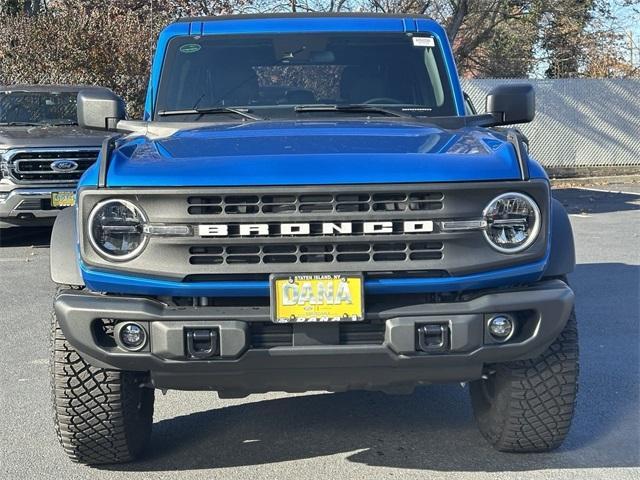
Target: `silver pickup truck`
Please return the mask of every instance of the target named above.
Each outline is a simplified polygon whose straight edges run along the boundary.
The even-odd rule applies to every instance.
[[[59,210],[74,204],[76,183],[85,170],[96,161],[99,150],[105,135],[79,128],[77,124],[76,104],[78,91],[88,87],[74,86],[51,86],[18,85],[14,86],[0,86],[0,229],[15,226],[29,226],[52,225]],[[96,86],[89,89],[100,90]]]

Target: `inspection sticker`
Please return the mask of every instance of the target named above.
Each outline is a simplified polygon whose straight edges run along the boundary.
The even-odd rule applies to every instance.
[[[413,45],[417,47],[435,47],[435,41],[433,37],[413,37]]]
[[[195,53],[201,50],[201,46],[197,44],[185,44],[180,47],[180,52],[187,54]]]

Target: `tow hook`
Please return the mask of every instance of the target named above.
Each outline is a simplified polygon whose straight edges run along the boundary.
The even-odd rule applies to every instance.
[[[445,324],[428,324],[418,326],[417,333],[417,350],[430,353],[443,352],[449,349],[449,327]]]
[[[219,354],[219,335],[217,329],[188,329],[186,332],[186,343],[187,357],[191,359],[205,359],[220,355]]]

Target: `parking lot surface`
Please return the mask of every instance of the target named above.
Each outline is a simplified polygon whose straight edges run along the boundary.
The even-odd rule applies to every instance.
[[[576,239],[578,265],[570,280],[576,292],[581,352],[580,394],[577,414],[569,438],[560,450],[549,454],[519,455],[498,453],[488,446],[474,425],[466,386],[452,385],[424,387],[407,397],[362,392],[253,395],[241,400],[221,400],[212,392],[157,392],[154,430],[150,452],[141,462],[95,469],[70,463],[57,443],[52,422],[48,368],[50,310],[55,287],[48,278],[48,229],[14,230],[0,233],[0,478],[5,479],[250,479],[494,479],[640,479],[640,195],[573,189],[555,190],[555,194],[569,209]]]

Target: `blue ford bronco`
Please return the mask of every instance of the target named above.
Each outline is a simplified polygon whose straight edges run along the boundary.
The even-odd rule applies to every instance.
[[[526,138],[513,125],[534,119],[534,91],[529,84],[511,84],[494,89],[486,98],[486,113],[474,113],[462,92],[448,40],[442,28],[429,18],[364,14],[324,15],[242,16],[185,19],[168,26],[159,37],[149,83],[143,121],[125,120],[123,101],[109,91],[81,91],[78,95],[78,122],[82,127],[113,133],[102,146],[98,161],[80,179],[76,206],[62,211],[54,226],[51,245],[51,276],[60,287],[55,299],[52,329],[52,378],[56,429],[64,450],[73,460],[90,464],[125,462],[140,456],[151,435],[155,389],[215,390],[222,399],[263,392],[342,391],[356,389],[408,394],[418,385],[448,382],[468,383],[476,420],[485,438],[500,451],[539,452],[557,448],[568,434],[577,392],[578,351],[573,292],[566,281],[575,264],[572,232],[565,209],[551,197],[549,181],[542,167],[530,156]]]

